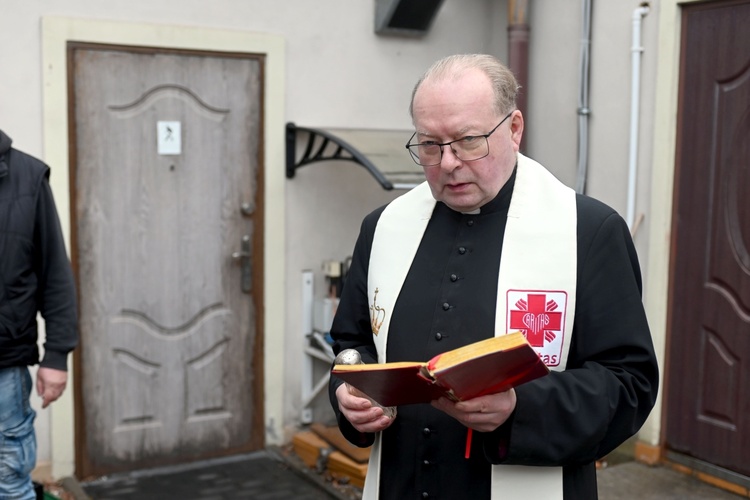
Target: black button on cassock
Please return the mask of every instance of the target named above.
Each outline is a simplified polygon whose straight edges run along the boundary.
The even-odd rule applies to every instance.
[[[442,334],[439,332],[435,334],[435,339],[439,341],[440,340],[443,338]]]
[[[446,310],[450,309],[450,304],[446,302],[442,305],[443,310],[444,310],[448,311]]]
[[[456,274],[451,274],[450,276],[450,280],[453,282],[457,281],[458,278]]]
[[[468,222],[467,220],[467,226],[471,227],[472,226],[474,225],[474,221],[473,220],[469,220]]]
[[[466,253],[466,248],[464,247],[459,247],[458,250],[459,254],[463,254],[462,255]]]
[[[431,434],[431,430],[427,427],[426,426],[423,430],[423,434],[425,435],[429,435]]]

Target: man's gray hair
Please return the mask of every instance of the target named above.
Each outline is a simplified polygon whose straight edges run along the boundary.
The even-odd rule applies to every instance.
[[[423,75],[416,84],[413,90],[409,110],[410,115],[413,119],[413,108],[414,98],[422,83],[428,80],[440,80],[460,77],[469,70],[480,69],[489,79],[495,95],[495,106],[498,116],[516,109],[516,97],[520,87],[512,72],[501,62],[493,56],[486,54],[460,54],[446,57],[435,62]]]

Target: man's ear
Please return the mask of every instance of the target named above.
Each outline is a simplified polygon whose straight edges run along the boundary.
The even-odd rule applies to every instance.
[[[522,139],[524,128],[524,121],[523,116],[520,110],[515,110],[510,118],[511,122],[509,127],[511,135],[511,139],[515,145],[516,152],[520,149],[520,144]]]

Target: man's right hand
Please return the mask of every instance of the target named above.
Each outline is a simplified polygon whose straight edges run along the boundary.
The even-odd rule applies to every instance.
[[[57,400],[61,395],[66,387],[68,375],[66,371],[50,368],[40,367],[37,372],[36,386],[38,395],[42,397],[42,408],[46,408],[51,403]]]
[[[357,431],[365,433],[379,432],[387,428],[392,424],[394,419],[385,415],[383,408],[374,404],[367,398],[354,395],[350,393],[346,384],[343,384],[336,389],[336,394],[339,408],[344,416],[352,425]]]

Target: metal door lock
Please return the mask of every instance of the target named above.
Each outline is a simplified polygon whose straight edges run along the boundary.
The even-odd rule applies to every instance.
[[[243,293],[250,293],[252,286],[252,271],[251,264],[250,241],[250,235],[243,235],[241,242],[241,251],[232,253],[232,258],[235,260],[240,262],[242,266],[241,287]]]

